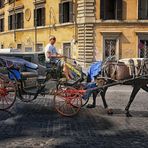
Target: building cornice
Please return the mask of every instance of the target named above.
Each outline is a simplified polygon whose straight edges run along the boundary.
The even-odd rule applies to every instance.
[[[13,9],[17,10],[20,9],[24,9],[24,5],[19,5],[15,7],[15,8],[11,6],[8,10],[10,12],[15,10]]]
[[[71,23],[65,23],[61,24],[49,25],[48,25],[35,28],[38,30],[45,29],[56,29],[57,26],[57,28],[61,27],[65,27],[72,26],[75,24]],[[23,32],[28,31],[33,31],[36,29],[33,27],[31,28],[17,29],[16,28],[15,32],[22,32],[25,31]],[[14,30],[9,30],[11,31],[0,32],[0,35],[5,34],[14,33]]]
[[[39,4],[46,3],[46,0],[34,0],[33,3],[37,5]]]

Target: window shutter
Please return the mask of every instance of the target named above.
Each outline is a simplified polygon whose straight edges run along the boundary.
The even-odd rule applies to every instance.
[[[59,23],[63,23],[63,3],[60,3],[59,6]]]
[[[12,17],[12,28],[11,26],[12,30],[17,28],[17,14],[13,14]]]
[[[21,28],[24,28],[24,13],[22,11],[21,16]]]
[[[34,9],[34,27],[37,26],[37,9]]]
[[[8,30],[10,30],[10,16],[8,16]]]
[[[105,19],[105,1],[107,0],[100,0],[100,19]]]
[[[14,25],[15,29],[17,29],[21,26],[19,26],[19,21],[20,21],[22,20],[18,20],[18,14],[15,14],[14,17]]]
[[[45,8],[42,8],[42,26],[45,26]]]
[[[123,7],[122,0],[116,0],[116,6],[117,4],[116,13],[116,19],[121,20],[122,20],[122,12],[123,8],[122,10]]]
[[[74,19],[73,7],[74,7],[73,2],[69,2],[69,22],[73,22],[74,21],[73,17]]]
[[[2,32],[2,19],[0,19],[0,32]]]
[[[142,12],[141,0],[138,0],[138,19],[142,19],[141,10]]]
[[[5,19],[3,19],[3,30],[4,32],[5,24]]]

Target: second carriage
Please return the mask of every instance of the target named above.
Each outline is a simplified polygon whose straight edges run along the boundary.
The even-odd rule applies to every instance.
[[[77,114],[83,104],[82,97],[84,92],[81,88],[81,82],[84,81],[84,76],[85,76],[80,67],[78,67],[75,65],[67,64],[73,73],[75,79],[70,81],[66,81],[63,76],[62,69],[55,64],[51,63],[49,63],[53,65],[50,68],[46,69],[46,73],[45,76],[39,76],[37,72],[38,68],[38,65],[29,62],[23,59],[12,57],[6,57],[2,56],[4,57],[0,57],[0,109],[3,110],[9,109],[13,105],[17,98],[25,102],[29,102],[35,100],[38,96],[39,95],[45,96],[46,95],[52,95],[54,99],[54,105],[56,110],[61,114],[65,116],[72,116]],[[37,83],[33,86],[29,87],[26,85],[27,81],[29,78],[34,80]]]

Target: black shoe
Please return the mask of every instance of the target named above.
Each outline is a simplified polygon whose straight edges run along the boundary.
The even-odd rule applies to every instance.
[[[93,104],[89,104],[88,103],[87,108],[94,108],[97,107]]]

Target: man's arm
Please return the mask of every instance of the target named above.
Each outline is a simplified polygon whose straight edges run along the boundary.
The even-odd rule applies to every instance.
[[[56,54],[52,54],[49,50],[47,53],[48,54],[48,58],[63,58],[64,56],[57,53]]]

